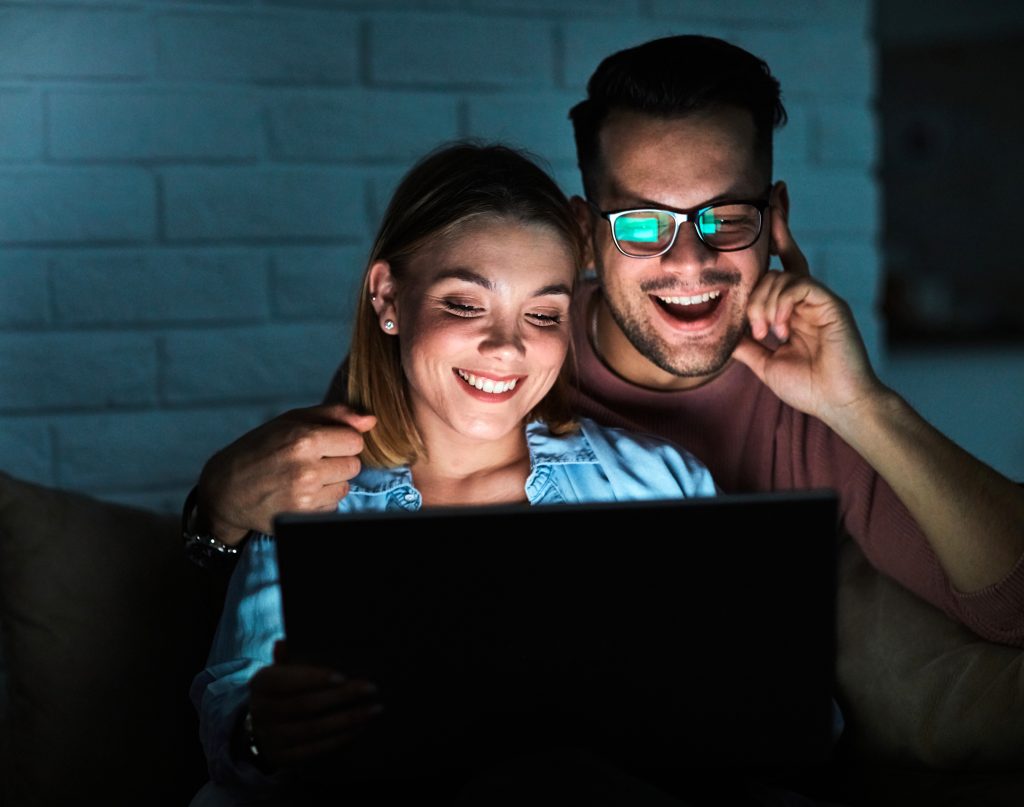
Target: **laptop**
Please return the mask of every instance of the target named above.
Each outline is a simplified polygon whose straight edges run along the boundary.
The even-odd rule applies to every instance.
[[[623,769],[654,780],[696,772],[811,770],[828,762],[833,742],[837,525],[837,497],[831,490],[648,501],[536,506],[515,505],[425,509],[416,513],[282,514],[274,521],[289,660],[327,665],[378,684],[384,712],[331,769],[331,777],[361,780],[470,771],[541,746],[584,749]]]

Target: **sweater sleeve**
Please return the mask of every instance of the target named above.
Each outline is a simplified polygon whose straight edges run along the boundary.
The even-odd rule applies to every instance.
[[[872,565],[987,640],[1024,647],[1024,557],[1020,560],[1002,581],[975,592],[963,593],[953,587],[923,531],[889,485],[847,444],[822,424],[820,430],[817,435],[808,434],[808,462],[815,467],[829,469],[824,483],[834,487],[840,492],[842,527],[856,541]]]

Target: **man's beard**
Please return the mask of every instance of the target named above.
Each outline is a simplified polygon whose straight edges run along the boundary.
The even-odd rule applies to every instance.
[[[605,295],[605,301],[615,322],[636,350],[663,371],[678,377],[700,377],[717,373],[729,360],[746,329],[746,319],[731,325],[717,345],[710,346],[710,355],[697,355],[695,350],[685,345],[671,349],[661,341],[650,327],[637,319],[629,317],[622,311]]]
[[[717,344],[703,346],[693,345],[670,346],[665,344],[650,323],[618,306],[605,289],[603,297],[614,320],[633,347],[661,370],[677,377],[701,377],[716,373],[725,366],[747,328],[747,322],[745,314],[736,318]],[[726,285],[735,290],[741,286],[741,276],[734,272],[712,270],[702,272],[701,283],[707,285]],[[670,291],[677,287],[676,279],[667,277],[645,281],[639,288],[646,295],[654,295],[662,291]],[[600,265],[597,272],[604,287],[604,280]]]

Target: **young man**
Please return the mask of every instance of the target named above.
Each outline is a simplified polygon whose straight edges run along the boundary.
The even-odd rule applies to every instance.
[[[874,375],[847,305],[809,276],[807,263],[788,230],[789,191],[772,176],[772,130],[786,119],[777,83],[761,59],[718,39],[679,35],[613,54],[600,65],[588,84],[588,97],[571,111],[586,199],[574,199],[598,279],[579,293],[573,319],[579,366],[579,411],[598,420],[664,435],[697,454],[726,492],[826,487],[839,491],[843,525],[876,567],[989,640],[1024,646],[1024,490],[980,462],[935,431]],[[373,417],[356,415],[338,403],[288,413],[249,433],[210,459],[200,478],[193,530],[236,545],[249,530],[268,531],[274,513],[284,510],[333,510],[359,468],[360,433],[373,426]],[[783,271],[769,270],[771,255],[778,255]]]

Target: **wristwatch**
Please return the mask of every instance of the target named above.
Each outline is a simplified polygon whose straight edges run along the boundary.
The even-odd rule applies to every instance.
[[[257,764],[261,762],[259,747],[258,747],[253,727],[253,718],[251,710],[247,709],[244,716],[242,725],[243,739],[243,750],[250,760]]]
[[[207,567],[229,563],[237,557],[240,551],[239,547],[226,544],[211,534],[197,530],[196,526],[198,485],[190,490],[184,504],[182,514],[182,531],[186,556],[199,567]]]
[[[267,775],[274,775],[268,764],[266,758],[261,752],[256,739],[253,727],[253,717],[250,709],[246,708],[244,715],[232,740],[232,753],[234,760],[243,761],[254,766],[263,773]]]

